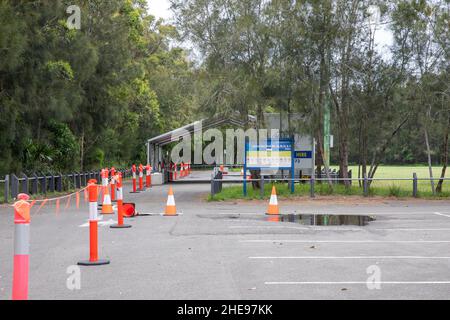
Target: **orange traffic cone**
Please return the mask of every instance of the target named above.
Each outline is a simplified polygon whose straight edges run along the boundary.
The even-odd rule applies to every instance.
[[[111,199],[108,186],[102,190],[104,190],[104,196],[101,213],[104,214],[114,214],[113,208],[112,206]]]
[[[170,186],[167,203],[165,210],[165,216],[175,216],[179,215],[177,213],[174,196],[172,186]]]
[[[278,203],[276,189],[274,185],[273,187],[269,205],[268,212],[265,214],[270,215],[279,215],[279,208]]]

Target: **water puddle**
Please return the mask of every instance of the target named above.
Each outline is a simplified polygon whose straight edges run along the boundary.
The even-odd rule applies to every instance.
[[[376,220],[375,217],[366,215],[335,215],[313,214],[298,214],[276,215],[270,216],[266,215],[234,214],[223,214],[219,215],[211,214],[197,216],[201,218],[217,220],[231,220],[235,221],[238,220],[243,221],[247,220],[256,221],[262,221],[282,223],[291,223],[309,226],[366,226],[371,222]]]
[[[369,216],[357,215],[332,215],[310,214],[300,214],[298,215],[293,214],[289,215],[270,216],[266,217],[266,221],[273,222],[283,222],[314,226],[366,226],[370,222],[375,220],[375,218]]]

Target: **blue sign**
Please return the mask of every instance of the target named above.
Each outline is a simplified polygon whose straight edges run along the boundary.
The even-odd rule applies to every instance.
[[[294,139],[277,139],[273,140],[269,139],[263,144],[257,145],[259,144],[250,145],[248,139],[246,139],[245,148],[245,154],[243,188],[244,196],[247,196],[247,181],[246,177],[247,173],[247,169],[289,169],[291,172],[291,192],[295,193],[295,185],[294,181],[295,177],[295,160]]]
[[[283,140],[268,140],[263,144],[258,144],[250,145],[250,143],[246,143],[246,157],[245,162],[248,169],[291,169],[293,156],[293,145],[291,140]]]
[[[295,151],[295,159],[311,159],[313,155],[312,156],[312,151]]]

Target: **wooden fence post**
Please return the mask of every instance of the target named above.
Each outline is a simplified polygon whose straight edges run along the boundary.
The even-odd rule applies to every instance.
[[[15,174],[12,174],[11,177],[11,198],[15,199],[19,193],[19,180]]]
[[[413,197],[417,198],[418,196],[418,178],[416,173],[413,173]]]
[[[364,196],[367,197],[369,196],[369,190],[367,174],[365,172],[364,175],[363,180],[364,178],[363,184],[363,188]]]
[[[33,173],[33,179],[32,177],[33,181],[32,184],[31,193],[35,195],[36,194],[38,194],[38,186],[39,178],[36,173]]]
[[[310,183],[310,196],[311,198],[315,198],[315,177],[313,176],[311,176]]]
[[[63,176],[60,172],[58,177],[57,175],[57,190],[58,192],[62,192],[62,184]]]
[[[5,203],[8,203],[9,199],[9,195],[10,181],[10,175],[6,175],[5,178],[4,196],[4,198]]]
[[[27,176],[23,173],[22,172],[21,177],[22,182],[20,187],[21,193],[29,194],[28,190],[29,188],[29,181]]]

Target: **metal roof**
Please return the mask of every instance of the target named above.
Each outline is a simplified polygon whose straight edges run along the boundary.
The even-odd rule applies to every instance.
[[[234,125],[240,127],[245,127],[246,124],[250,122],[255,122],[256,118],[253,116],[248,116],[248,121],[243,121],[238,119],[234,117],[227,117],[215,116],[215,117],[200,120],[179,128],[150,139],[148,141],[149,144],[159,145],[161,146],[169,144],[173,142],[179,141],[181,137],[189,136],[193,133],[226,124]]]

